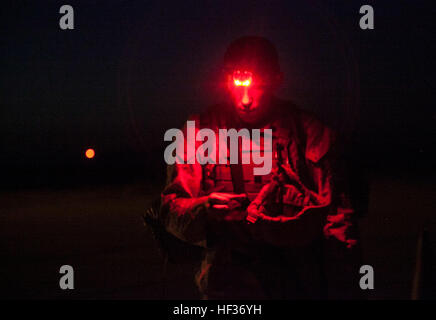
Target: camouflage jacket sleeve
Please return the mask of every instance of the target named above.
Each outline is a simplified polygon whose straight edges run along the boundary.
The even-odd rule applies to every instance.
[[[326,238],[335,238],[350,248],[355,246],[357,235],[355,231],[356,223],[355,218],[356,214],[351,204],[348,183],[348,178],[343,159],[340,153],[340,144],[334,133],[327,127],[318,122],[316,119],[312,119],[306,124],[308,136],[307,136],[306,157],[315,188],[315,192],[318,204],[326,207],[327,213],[323,229],[323,233]]]
[[[161,218],[168,231],[180,239],[196,245],[205,246],[206,233],[205,228],[206,220],[204,204],[205,199],[202,195],[202,166],[196,162],[193,164],[185,164],[177,163],[167,166],[167,180],[166,185],[161,194]],[[184,159],[186,162],[186,142],[183,140],[184,148]],[[198,120],[191,116],[190,120]]]

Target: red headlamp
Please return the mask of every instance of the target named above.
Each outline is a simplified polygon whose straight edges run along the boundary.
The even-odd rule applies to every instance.
[[[242,72],[238,70],[233,72],[233,82],[235,86],[239,87],[244,86],[242,87],[247,87],[251,85],[252,83],[252,79],[253,77],[252,72],[246,71],[245,71]]]

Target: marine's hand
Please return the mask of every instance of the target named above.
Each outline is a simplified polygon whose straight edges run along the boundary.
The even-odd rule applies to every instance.
[[[230,220],[232,221],[237,220],[241,220],[245,218],[245,213],[243,213],[243,210],[233,210],[241,207],[241,205],[248,197],[244,194],[235,194],[227,193],[213,192],[208,196],[206,206],[210,215],[213,219],[222,220]]]

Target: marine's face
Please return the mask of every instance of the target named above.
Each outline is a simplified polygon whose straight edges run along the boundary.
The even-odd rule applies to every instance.
[[[260,75],[255,73],[250,70],[242,69],[234,69],[227,73],[227,87],[232,103],[235,108],[238,115],[244,122],[251,123],[255,123],[259,121],[268,106],[268,98],[270,95],[269,87],[265,81]]]

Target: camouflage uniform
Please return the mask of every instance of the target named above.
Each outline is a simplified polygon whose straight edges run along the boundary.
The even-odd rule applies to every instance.
[[[325,239],[330,239],[336,246],[350,249],[356,246],[354,213],[347,195],[343,176],[334,165],[338,163],[334,150],[335,135],[330,129],[308,113],[297,108],[290,102],[274,99],[269,113],[256,128],[273,130],[272,150],[262,150],[273,154],[273,172],[264,176],[253,176],[253,164],[243,164],[243,184],[250,200],[254,199],[261,189],[270,182],[277,166],[278,152],[282,152],[283,166],[287,178],[280,195],[271,196],[265,206],[267,215],[275,218],[269,220],[260,219],[251,225],[243,221],[228,221],[214,222],[208,219],[205,208],[199,205],[210,192],[233,192],[234,188],[229,164],[177,164],[168,166],[167,184],[162,193],[162,207],[161,216],[168,231],[184,241],[206,248],[204,259],[196,276],[196,282],[203,297],[212,299],[239,298],[326,298]],[[203,114],[191,117],[195,121],[196,129],[209,128],[218,134],[218,129],[247,127],[240,122],[230,106],[219,105],[211,108]],[[277,150],[278,144],[284,148]]]

